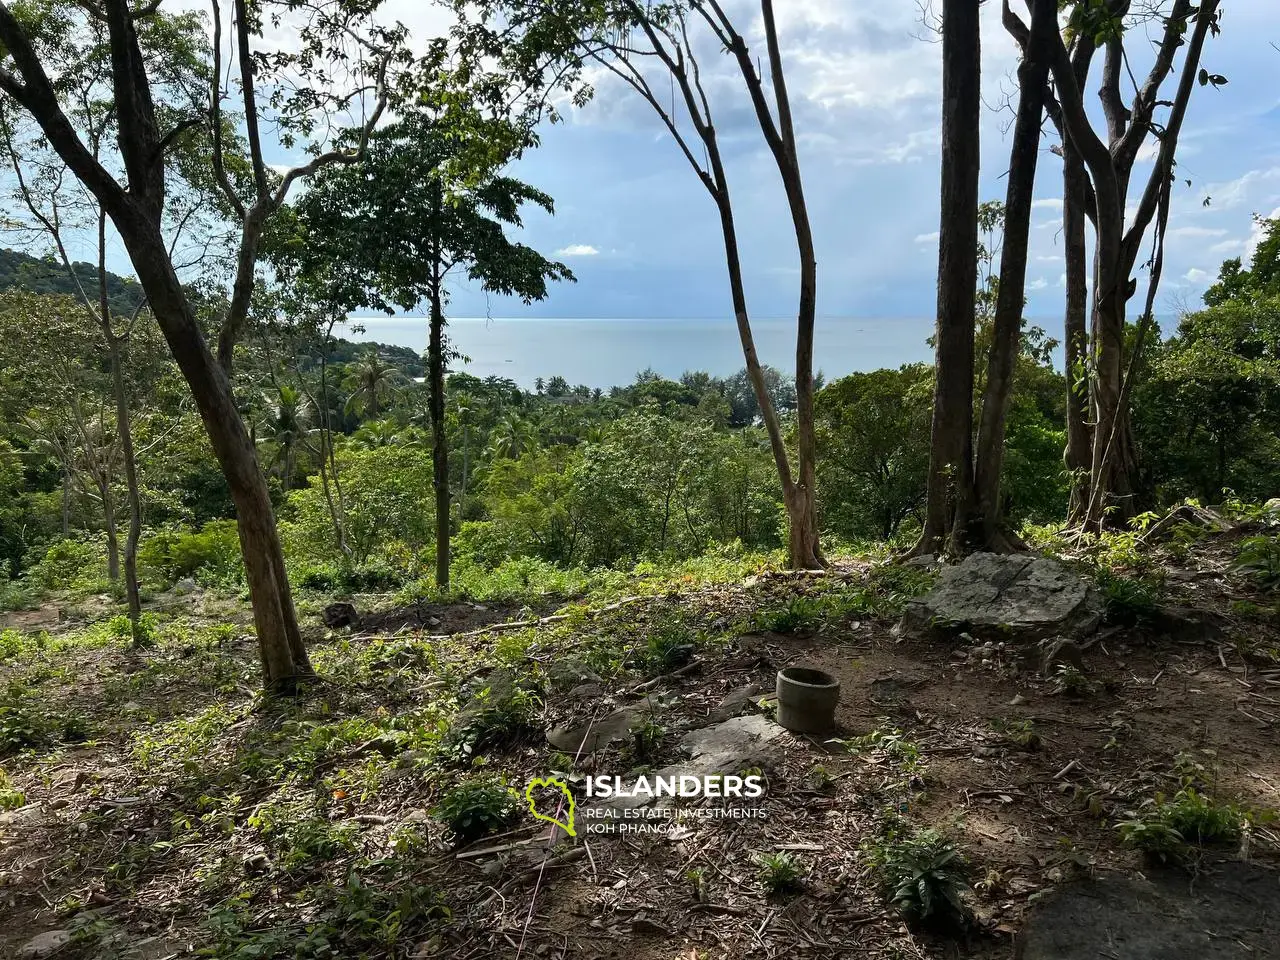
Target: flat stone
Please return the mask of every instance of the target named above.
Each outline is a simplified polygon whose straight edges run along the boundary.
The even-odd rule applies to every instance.
[[[665,705],[655,697],[648,697],[641,701],[618,709],[599,720],[554,728],[546,734],[548,742],[554,747],[572,756],[587,756],[618,740],[624,740],[653,717],[665,710]]]
[[[1161,871],[1144,878],[1115,876],[1064,885],[1043,896],[1031,910],[1014,950],[1015,960],[1096,960],[1102,956],[1129,960],[1235,960],[1276,956],[1276,945],[1280,940],[1280,874],[1254,863],[1237,862],[1214,865],[1201,873],[1193,884],[1183,872]]]
[[[337,629],[345,627],[358,627],[360,622],[360,616],[355,606],[348,602],[334,602],[325,607],[322,614],[322,619],[325,626],[331,629]]]
[[[766,765],[777,757],[782,745],[780,741],[788,732],[775,722],[761,715],[750,715],[730,719],[714,725],[689,731],[680,742],[680,747],[691,754],[690,760],[666,766],[648,777],[651,781],[657,778],[677,778],[681,776],[708,777],[718,775],[737,775],[747,768]],[[617,811],[648,806],[659,798],[641,795],[614,798],[599,805],[609,810]],[[670,802],[665,796],[661,802]]]
[[[41,960],[54,954],[70,944],[73,939],[73,933],[69,930],[52,930],[40,934],[30,940],[19,949],[16,955],[17,960]]]
[[[974,636],[1029,643],[1055,636],[1074,639],[1091,635],[1100,624],[1104,607],[1092,581],[1055,560],[1026,554],[1002,555],[977,552],[958,564],[944,568],[935,586],[927,594],[908,603],[900,626],[902,634],[927,637],[968,632]]]
[[[712,712],[711,717],[715,720],[725,720],[741,714],[749,708],[756,698],[767,691],[763,684],[753,683],[735,689],[726,694],[719,704]]]

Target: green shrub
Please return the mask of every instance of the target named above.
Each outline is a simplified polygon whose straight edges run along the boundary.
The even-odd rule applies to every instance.
[[[336,572],[333,586],[340,594],[383,592],[398,588],[405,582],[405,574],[383,559],[375,558],[362,564],[346,565],[340,567]]]
[[[796,889],[803,874],[802,866],[797,858],[785,851],[758,856],[757,861],[759,867],[758,876],[762,885],[772,895],[782,894]]]
[[[1243,575],[1264,589],[1272,590],[1280,585],[1280,538],[1269,536],[1254,536],[1241,540],[1232,569]]]
[[[909,919],[946,926],[964,926],[970,917],[962,895],[967,886],[968,869],[958,849],[950,839],[935,830],[912,831],[898,825],[892,825],[882,840],[864,844],[864,849],[888,899]]]
[[[779,633],[789,633],[813,630],[822,623],[824,611],[820,600],[800,595],[792,597],[782,606],[758,612],[753,619],[753,627],[758,630]]]
[[[169,528],[155,531],[143,541],[139,549],[139,566],[161,582],[168,584],[183,578],[194,577],[202,582],[221,586],[243,584],[244,578],[240,545],[236,522],[232,520],[213,520],[196,531],[179,528]]]
[[[53,543],[26,572],[25,578],[42,590],[73,590],[91,592],[99,591],[105,587],[107,575],[105,545],[95,540],[77,539],[63,539]]]
[[[443,797],[433,812],[452,832],[458,845],[462,845],[503,829],[513,822],[518,810],[517,795],[496,776],[471,778],[450,789]]]
[[[1107,617],[1111,622],[1128,625],[1134,625],[1150,620],[1157,610],[1160,593],[1160,587],[1146,579],[1119,575],[1106,568],[1101,568],[1097,575],[1097,582],[1102,593]]]
[[[1242,824],[1250,818],[1250,814],[1233,804],[1217,802],[1187,783],[1168,801],[1161,795],[1148,802],[1137,812],[1116,825],[1124,842],[1156,860],[1163,862],[1180,862],[1185,860],[1192,846],[1227,844],[1237,842],[1242,834]]]

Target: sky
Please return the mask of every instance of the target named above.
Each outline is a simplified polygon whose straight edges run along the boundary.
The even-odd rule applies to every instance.
[[[786,0],[778,5],[779,29],[800,144],[801,164],[818,246],[820,317],[929,317],[935,312],[941,52],[912,2],[873,3],[860,0]],[[457,285],[452,310],[463,316],[702,318],[731,315],[720,234],[714,204],[649,107],[622,84],[602,77],[592,103],[542,131],[542,145],[517,164],[517,174],[556,198],[555,216],[531,216],[523,240],[571,265],[579,282],[560,285],[546,302],[528,308]],[[1280,49],[1280,5],[1274,0],[1225,0],[1221,36],[1208,42],[1202,65],[1230,80],[1222,88],[1196,87],[1180,144],[1178,172],[1158,315],[1196,304],[1224,258],[1247,254],[1256,214],[1280,214]],[[708,47],[704,62],[719,130],[726,144],[753,315],[784,318],[794,312],[798,279],[796,250],[778,176],[755,124],[744,87],[730,58]],[[981,197],[1003,200],[1017,52],[999,23],[999,4],[984,3]],[[1057,140],[1047,125],[1041,153],[1028,274],[1028,317],[1055,318],[1062,312],[1061,162],[1048,148]],[[387,10],[420,37],[440,31],[444,18],[421,0],[395,0]],[[754,50],[764,50],[757,4],[741,0],[729,4]],[[1139,26],[1131,41],[1135,74],[1145,74],[1153,30]],[[1135,202],[1150,165],[1138,165],[1131,200]],[[1097,70],[1088,97],[1096,104]]]
[[[913,0],[783,0],[776,4],[782,49],[796,122],[802,172],[817,244],[820,318],[928,318],[934,315],[939,200],[941,49]],[[555,198],[554,216],[531,211],[520,239],[570,265],[578,282],[556,285],[546,301],[527,307],[455,281],[450,309],[454,317],[665,318],[728,318],[731,314],[721,235],[713,202],[651,109],[620,81],[597,75],[595,98],[583,109],[564,107],[564,123],[543,126],[540,146],[519,161],[513,172]],[[1230,80],[1224,87],[1196,87],[1181,138],[1164,277],[1155,312],[1164,318],[1196,304],[1226,257],[1247,256],[1258,234],[1253,215],[1280,216],[1280,4],[1277,0],[1223,0],[1222,34],[1208,42],[1202,65]],[[777,171],[766,149],[735,63],[705,38],[699,41],[702,67],[728,166],[753,317],[794,317],[798,285],[797,250]],[[982,199],[1003,199],[1017,60],[1014,44],[1001,28],[997,0],[983,3]],[[1048,124],[1042,142],[1030,250],[1027,314],[1052,332],[1062,311],[1061,162],[1050,150],[1057,140]],[[404,22],[418,48],[448,29],[449,16],[432,0],[385,0],[380,17]],[[724,0],[754,51],[764,51],[757,1]],[[1137,25],[1129,34],[1134,73],[1141,78],[1149,65],[1155,27]],[[270,142],[268,160],[280,168],[306,161],[305,155]],[[1131,207],[1149,171],[1150,147],[1135,170]],[[110,257],[113,268],[132,273],[118,242]],[[207,9],[206,0],[173,0],[177,6]],[[264,39],[266,45],[296,42],[280,32]],[[1097,69],[1086,97],[1096,110]],[[73,254],[90,260],[88,247]]]

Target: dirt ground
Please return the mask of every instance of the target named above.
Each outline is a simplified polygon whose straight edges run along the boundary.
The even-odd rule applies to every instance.
[[[1208,561],[1170,584],[1167,606],[1195,605],[1137,626],[1107,628],[1083,653],[1082,683],[1071,690],[1024,668],[1013,650],[901,640],[891,616],[846,617],[807,634],[750,633],[699,651],[691,663],[651,680],[604,681],[585,695],[549,694],[542,726],[600,718],[647,695],[664,699],[661,733],[647,760],[655,768],[679,758],[679,737],[722,716],[726,698],[765,713],[777,668],[803,663],[831,672],[843,685],[835,738],[785,738],[784,749],[767,767],[766,819],[707,821],[669,835],[591,837],[551,846],[545,826],[525,817],[514,830],[457,850],[428,816],[433,802],[417,779],[384,777],[375,791],[330,814],[358,827],[363,851],[388,850],[405,825],[418,825],[426,843],[417,876],[442,894],[449,918],[416,942],[374,956],[429,958],[523,957],[645,960],[820,957],[1010,957],[1029,905],[1048,888],[1087,876],[1146,873],[1151,867],[1121,843],[1115,824],[1189,774],[1217,796],[1262,814],[1280,807],[1280,679],[1273,618],[1235,616],[1231,603],[1245,594]],[[129,654],[93,650],[73,657],[67,685],[85,709],[119,714],[91,744],[5,764],[28,804],[0,816],[0,957],[33,937],[87,915],[123,934],[132,954],[70,944],[55,956],[177,958],[207,943],[203,862],[240,863],[239,840],[217,840],[134,877],[127,898],[117,894],[109,869],[128,849],[163,835],[178,801],[139,777],[126,743],[137,725],[191,713],[205,694],[177,679],[138,697],[141,709],[122,709],[109,678],[128,667]],[[946,938],[910,929],[883,900],[862,847],[881,834],[889,814],[951,832],[969,864],[976,924],[966,936]],[[710,623],[786,594],[822,592],[828,580],[857,580],[865,571],[851,567],[826,578],[788,579],[645,599],[610,614],[629,627],[659,605]],[[391,614],[380,626],[408,632],[434,618],[433,634],[465,633],[518,614],[474,607]],[[1280,837],[1264,814],[1254,818],[1240,848],[1208,851],[1192,868],[1209,878],[1215,858],[1280,863]],[[555,770],[561,759],[538,735],[498,750],[490,763],[517,782]],[[791,854],[803,869],[796,891],[769,897],[759,886],[759,857],[776,851]],[[236,641],[218,654],[233,665],[223,698],[242,709],[249,704],[254,649]],[[635,757],[611,747],[580,763],[580,775],[635,772]],[[289,909],[288,890],[257,882],[253,896],[263,924]],[[496,638],[468,636],[464,662],[485,664]],[[220,737],[234,739],[264,720],[247,712]],[[547,669],[568,658],[561,650],[540,654],[535,643],[529,656]],[[388,680],[388,693],[370,709],[403,710]],[[256,785],[246,784],[240,823],[254,807]],[[881,739],[852,750],[846,741],[875,732]],[[67,844],[100,850],[66,859]],[[180,659],[181,650],[149,655]]]

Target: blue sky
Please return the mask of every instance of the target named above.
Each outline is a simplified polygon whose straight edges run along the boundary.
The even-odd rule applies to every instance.
[[[939,152],[940,46],[926,40],[916,4],[818,0],[783,0],[778,13],[819,257],[819,312],[824,317],[932,316],[934,310]],[[458,287],[452,308],[457,315],[600,317],[718,317],[730,314],[720,236],[712,202],[649,109],[625,87],[602,77],[594,102],[543,133],[543,145],[519,164],[519,174],[556,197],[556,216],[530,218],[525,240],[570,262],[580,282],[558,288],[547,302],[527,308]],[[1280,7],[1275,0],[1225,0],[1222,35],[1208,44],[1203,64],[1231,81],[1223,89],[1196,88],[1180,147],[1180,184],[1175,197],[1159,314],[1175,313],[1183,303],[1195,304],[1225,257],[1246,254],[1254,215],[1280,211],[1280,56]],[[782,317],[794,311],[797,257],[778,178],[749,113],[746,95],[729,59],[711,50],[706,57],[717,119],[728,149],[753,315]],[[985,3],[982,197],[1003,199],[1016,51],[999,25],[997,2]],[[1043,141],[1028,277],[1029,316],[1051,320],[1061,312],[1060,161],[1047,149],[1056,139],[1049,133]],[[440,17],[416,0],[398,0],[389,11],[422,35],[440,28]],[[1148,28],[1138,26],[1131,42],[1135,74],[1146,72]],[[750,40],[759,40],[757,4],[734,2]],[[1150,166],[1139,165],[1132,194],[1136,198]],[[1088,97],[1096,103],[1096,70]]]

